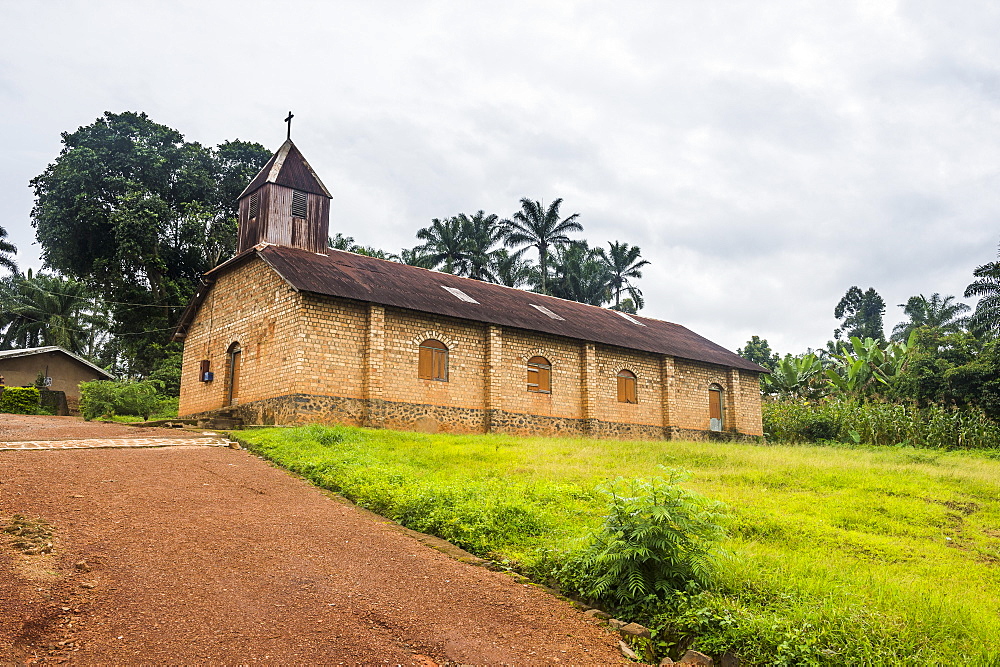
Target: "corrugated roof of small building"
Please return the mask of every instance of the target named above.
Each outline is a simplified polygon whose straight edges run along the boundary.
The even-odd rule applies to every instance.
[[[54,352],[60,352],[76,361],[89,367],[99,373],[110,379],[115,378],[112,374],[87,360],[65,349],[58,346],[44,346],[42,347],[17,349],[0,351],[0,359],[4,359],[22,357]]]
[[[616,311],[361,255],[330,249],[324,254],[261,243],[215,268],[206,275],[209,279],[257,255],[278,273],[290,286],[299,291],[357,300],[560,336],[693,360],[756,372],[768,371],[680,325],[637,315],[624,316]],[[181,339],[208,289],[203,286],[182,318],[174,339]],[[445,287],[459,290],[476,302],[465,301]],[[555,314],[559,319],[551,317],[538,307]]]

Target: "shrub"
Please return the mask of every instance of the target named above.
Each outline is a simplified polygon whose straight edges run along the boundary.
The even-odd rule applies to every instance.
[[[6,387],[0,396],[0,412],[16,414],[37,414],[39,406],[40,393],[37,387]]]
[[[591,536],[590,544],[569,560],[559,575],[564,585],[583,597],[616,609],[634,609],[638,605],[658,604],[677,591],[705,588],[713,577],[716,544],[725,534],[719,523],[722,518],[723,505],[677,486],[686,477],[682,472],[670,471],[669,478],[656,477],[649,481],[638,479],[629,482],[628,495],[623,495],[620,490],[624,483],[620,478],[604,489],[609,501],[609,511],[601,528]]]
[[[157,393],[155,384],[148,381],[120,381],[102,380],[81,383],[80,408],[85,420],[89,420],[106,415],[138,415],[146,419],[160,407],[162,400]]]

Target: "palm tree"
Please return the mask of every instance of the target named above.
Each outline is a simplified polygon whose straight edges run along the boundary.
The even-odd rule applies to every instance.
[[[896,325],[893,329],[890,339],[897,341],[907,341],[912,330],[924,326],[934,328],[945,334],[958,332],[968,324],[969,318],[959,316],[970,310],[969,306],[960,302],[953,302],[955,297],[951,295],[942,298],[939,293],[933,293],[930,299],[921,294],[909,298],[906,304],[898,304],[910,319]]]
[[[571,242],[566,233],[573,231],[582,231],[583,227],[577,220],[580,214],[576,213],[560,221],[559,209],[563,200],[559,198],[555,200],[546,208],[540,202],[521,198],[521,210],[513,214],[512,219],[504,221],[506,229],[505,244],[511,248],[523,246],[537,248],[539,254],[540,292],[548,294],[548,257],[550,248],[563,246]]]
[[[402,248],[398,260],[402,264],[428,269],[432,269],[434,265],[426,251],[421,246],[412,249]]]
[[[614,294],[614,304],[611,309],[621,310],[621,295],[624,290],[628,292],[634,305],[638,308],[642,307],[641,292],[629,280],[642,278],[641,268],[651,263],[646,260],[640,260],[641,250],[638,246],[634,246],[616,241],[609,243],[610,252],[606,253],[601,248],[600,255],[607,265],[611,276],[609,286]]]
[[[973,273],[977,279],[966,288],[964,295],[966,299],[975,296],[980,297],[974,313],[969,320],[970,329],[978,335],[997,336],[1000,332],[1000,261],[995,261],[977,267]]]
[[[504,247],[493,252],[491,256],[493,264],[491,271],[494,277],[494,282],[510,287],[515,288],[532,283],[537,273],[536,267],[532,265],[531,260],[524,260],[521,252],[509,253]]]
[[[328,248],[349,252],[355,252],[355,249],[359,248],[353,237],[346,236],[339,232],[338,231],[334,237],[328,237]]]
[[[463,268],[467,260],[467,248],[463,238],[463,231],[461,222],[455,217],[442,220],[437,218],[431,220],[431,226],[418,230],[417,238],[424,241],[424,244],[414,249],[425,252],[431,268],[437,268],[443,266],[442,271],[446,273],[456,274],[457,269]]]
[[[16,247],[6,239],[8,235],[6,230],[0,226],[0,267],[6,268],[13,274],[17,272],[17,266],[12,257],[16,252]]]
[[[455,216],[461,228],[461,240],[464,247],[464,258],[460,265],[459,274],[477,280],[496,282],[496,277],[492,271],[494,246],[504,239],[505,230],[496,214],[485,214],[482,209],[470,216],[463,213]]]
[[[599,249],[591,249],[585,241],[574,241],[557,249],[553,262],[553,276],[549,285],[551,294],[557,297],[597,306],[607,303],[611,299],[610,280],[610,273]]]
[[[94,300],[85,284],[77,281],[44,274],[32,275],[30,270],[26,275],[16,274],[4,280],[0,286],[0,349],[35,347],[42,345],[57,345],[75,353],[92,353],[96,342],[107,330],[107,320],[94,304]]]

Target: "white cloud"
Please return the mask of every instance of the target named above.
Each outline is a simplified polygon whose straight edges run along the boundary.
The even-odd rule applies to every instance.
[[[88,1],[30,5],[0,1],[0,21],[9,28],[0,49],[0,105],[4,150],[0,157],[0,217],[28,265],[38,265],[29,220],[31,196],[26,183],[58,154],[60,133],[91,122],[104,111],[139,110],[207,145],[238,137],[276,147],[285,134],[281,118],[295,110],[294,138],[334,194],[333,227],[363,243],[395,249],[414,244],[413,233],[432,218],[481,208],[508,216],[523,195],[546,201],[563,196],[565,213],[579,212],[593,245],[616,239],[639,244],[652,264],[642,283],[649,315],[679,322],[733,349],[757,333],[782,352],[822,346],[834,330],[833,307],[850,285],[874,286],[888,303],[887,330],[901,316],[896,304],[919,292],[961,295],[974,267],[995,258],[1000,232],[996,158],[1000,144],[1000,14],[991,3],[648,3],[308,3],[191,2],[166,4]]]

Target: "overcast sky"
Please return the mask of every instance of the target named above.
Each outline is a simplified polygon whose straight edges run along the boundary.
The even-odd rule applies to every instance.
[[[508,217],[524,196],[547,202],[562,196],[564,214],[578,212],[592,246],[618,240],[640,245],[650,263],[640,283],[648,304],[641,314],[680,323],[733,350],[759,334],[782,354],[825,345],[837,323],[832,311],[849,286],[874,287],[887,302],[886,328],[903,318],[898,304],[918,293],[961,296],[976,266],[996,259],[1000,232],[1000,6],[994,2],[537,2],[139,2],[0,0],[0,111],[0,225],[7,229],[22,267],[40,267],[29,214],[34,199],[27,183],[58,156],[61,133],[91,123],[105,111],[139,111],[207,146],[238,138],[277,149],[284,138],[286,112],[294,111],[293,138],[333,194],[330,230],[394,252],[417,243],[413,233],[432,219],[481,209]]]

